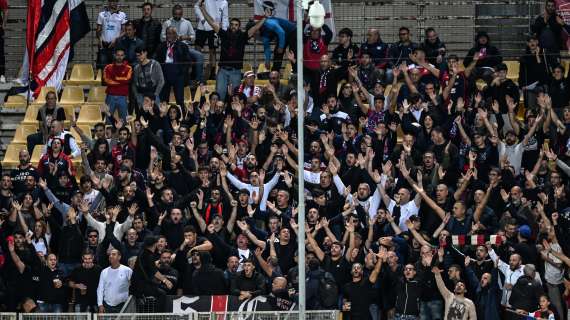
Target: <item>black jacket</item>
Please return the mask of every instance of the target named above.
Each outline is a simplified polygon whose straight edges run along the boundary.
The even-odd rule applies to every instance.
[[[145,21],[142,17],[141,19],[135,20],[136,36],[143,41],[147,50],[148,57],[153,57],[154,53],[160,42],[160,36],[162,28],[162,25],[160,21],[152,18],[148,21]]]
[[[538,309],[539,298],[544,292],[542,286],[533,279],[527,276],[521,276],[517,281],[513,288],[509,301],[513,309],[521,309],[530,312]]]
[[[421,282],[416,279],[408,280],[401,278],[396,283],[395,290],[396,300],[395,307],[396,313],[407,315],[419,315],[420,311],[420,299],[422,295],[423,290]]]
[[[77,263],[81,262],[81,257],[84,247],[84,243],[82,234],[78,223],[72,225],[68,224],[62,227],[54,219],[52,214],[49,218],[50,226],[58,235],[59,242],[58,243],[58,260],[63,263]]]
[[[230,294],[236,296],[240,296],[240,291],[250,291],[252,294],[252,298],[263,294],[266,292],[265,287],[265,280],[263,276],[257,272],[254,272],[251,278],[246,277],[244,271],[238,273],[236,277],[232,279],[231,284],[231,289]]]
[[[187,45],[180,41],[176,41],[173,46],[173,62],[176,66],[175,71],[177,76],[185,76],[189,66],[189,62],[191,61],[189,50]],[[168,45],[167,46],[167,42],[162,42],[158,47],[155,53],[155,60],[159,62],[162,68],[165,75],[168,75],[168,71],[166,67],[168,64],[165,63]]]
[[[223,271],[217,268],[210,263],[211,258],[209,252],[202,252],[200,253],[202,265],[199,269],[195,270],[192,276],[192,293],[196,295],[224,295],[228,293],[226,286],[226,283]]]

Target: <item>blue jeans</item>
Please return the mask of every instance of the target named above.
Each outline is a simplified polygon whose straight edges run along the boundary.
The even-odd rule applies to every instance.
[[[378,305],[376,304],[370,304],[369,307],[369,311],[371,315],[371,319],[374,320],[379,320],[380,309]]]
[[[63,311],[63,306],[60,304],[53,304],[42,302],[41,301],[38,305],[40,312],[45,313],[62,313]]]
[[[194,73],[196,78],[195,80],[199,81],[201,84],[204,83],[204,58],[203,54],[199,51],[196,50],[189,47],[189,52],[193,63],[192,66],[193,73]]]
[[[443,320],[443,309],[444,305],[442,300],[433,300],[431,301],[422,301],[420,304],[420,314],[422,320]]]
[[[119,96],[107,95],[105,101],[105,103],[109,106],[109,110],[112,116],[117,108],[118,109],[119,115],[123,122],[126,122],[126,120],[128,112],[127,97],[125,96]],[[111,119],[107,119],[108,122],[113,123],[115,122]]]
[[[216,78],[216,91],[220,96],[220,100],[224,101],[228,92],[228,85],[231,84],[233,88],[237,88],[240,84],[242,76],[241,74],[241,70],[233,68],[220,68]],[[230,96],[233,92],[229,92]]]

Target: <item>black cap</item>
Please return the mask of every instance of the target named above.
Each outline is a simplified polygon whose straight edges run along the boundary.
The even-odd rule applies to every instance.
[[[121,165],[120,167],[120,171],[125,171],[130,173],[131,172],[131,168],[126,165]]]

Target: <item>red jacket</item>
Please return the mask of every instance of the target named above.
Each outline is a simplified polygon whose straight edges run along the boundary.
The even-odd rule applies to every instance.
[[[44,177],[49,174],[49,162],[54,163],[57,167],[57,173],[61,172],[65,172],[70,173],[70,176],[75,176],[75,169],[71,160],[62,150],[57,157],[53,157],[51,152],[43,155],[40,159],[37,169],[40,176]]]
[[[114,63],[105,66],[104,71],[104,80],[107,86],[106,92],[108,95],[119,96],[128,96],[129,92],[129,86],[132,76],[132,67],[125,61],[122,65],[118,65]]]

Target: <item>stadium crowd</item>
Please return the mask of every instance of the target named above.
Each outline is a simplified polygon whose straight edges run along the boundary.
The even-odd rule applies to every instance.
[[[153,296],[157,311],[167,310],[166,295],[234,295],[241,301],[264,295],[276,310],[288,310],[304,298],[309,310],[340,309],[346,319],[424,319],[429,320],[566,319],[570,296],[570,162],[570,83],[560,62],[564,34],[570,29],[556,12],[555,1],[546,1],[544,13],[535,19],[520,65],[518,84],[507,78],[507,67],[489,35],[479,31],[471,50],[462,59],[448,51],[434,28],[427,28],[424,43],[414,43],[409,28],[400,27],[398,43],[383,43],[380,29],[369,29],[364,44],[353,43],[351,29],[339,30],[335,50],[328,50],[333,34],[327,25],[317,30],[308,25],[303,39],[303,61],[297,61],[294,23],[273,16],[274,3],[263,1],[265,17],[245,24],[229,15],[226,0],[200,0],[195,6],[196,32],[179,5],[173,7],[171,19],[161,22],[152,17],[153,4],[144,3],[142,18],[130,20],[113,0],[97,18],[97,36],[100,42],[97,64],[102,68],[107,91],[104,123],[95,124],[93,135],[71,122],[71,128],[64,128],[66,116],[52,91],[38,112],[39,132],[28,137],[28,149],[20,150],[18,168],[3,174],[0,183],[0,306],[7,311],[66,312],[70,309],[103,313],[118,312],[131,294],[143,303]],[[262,37],[269,76],[266,84],[258,85],[255,72],[243,72],[245,47],[254,36]],[[294,86],[281,83],[283,61],[304,64],[304,101],[298,101]],[[306,261],[297,261],[298,224],[306,224]],[[307,265],[307,296],[298,297],[298,262]],[[200,102],[184,104],[184,86],[194,86],[201,95]],[[30,153],[39,144],[47,145],[39,163],[30,163]],[[296,199],[299,175],[305,179],[304,199]],[[297,139],[297,119],[304,117],[304,142]],[[297,220],[299,200],[306,204],[306,221]],[[216,77],[216,91],[206,92],[207,77]],[[77,179],[73,160],[81,158],[83,176]],[[204,67],[204,46],[208,46],[210,66]],[[69,130],[78,130],[83,143],[77,143]],[[298,160],[299,145],[305,148],[305,157]],[[304,161],[304,172],[297,172],[297,161]],[[304,114],[298,115],[298,103],[303,103]],[[173,89],[175,104],[167,103]]]

